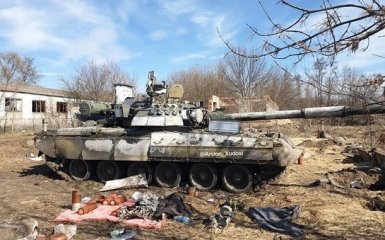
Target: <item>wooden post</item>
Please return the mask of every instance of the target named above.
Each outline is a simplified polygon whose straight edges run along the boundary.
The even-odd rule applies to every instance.
[[[47,126],[48,120],[47,120],[43,118],[42,120],[43,130],[45,133],[47,130]]]

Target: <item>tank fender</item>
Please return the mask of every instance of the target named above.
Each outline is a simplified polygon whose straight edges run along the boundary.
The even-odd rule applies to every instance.
[[[36,147],[39,151],[52,158],[56,158],[57,156],[55,148],[55,144],[53,139],[41,139],[36,141]]]
[[[128,138],[118,140],[115,144],[114,158],[115,160],[136,161],[148,161],[148,153],[150,146],[150,138],[148,137],[126,137]]]
[[[273,156],[273,160],[275,161],[275,165],[280,166],[287,166],[295,163],[299,160],[298,159],[302,152],[301,150],[291,147],[289,143],[285,141],[286,140],[282,138],[279,138],[275,139],[276,143],[274,145],[272,156]]]
[[[74,138],[75,139],[61,138],[56,138],[55,141],[56,152],[58,156],[58,157],[66,159],[82,159],[81,156],[82,151],[84,147],[84,143],[82,139]]]
[[[86,139],[83,146],[82,151],[82,159],[87,160],[101,160],[99,159],[107,160],[111,160],[114,152],[114,141],[111,139]]]

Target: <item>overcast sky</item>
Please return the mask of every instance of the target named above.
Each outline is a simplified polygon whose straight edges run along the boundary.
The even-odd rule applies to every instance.
[[[215,64],[228,50],[217,34],[217,28],[225,38],[244,46],[258,46],[260,39],[251,39],[251,34],[246,23],[266,31],[270,25],[257,0],[217,0],[213,1],[195,0],[119,0],[112,1],[80,0],[1,0],[0,5],[0,52],[15,51],[22,55],[34,57],[38,69],[44,76],[40,84],[47,87],[60,88],[60,76],[72,76],[75,67],[90,60],[100,63],[110,60],[118,63],[124,70],[135,74],[140,77],[139,87],[142,91],[149,70],[154,70],[159,80],[164,80],[172,72],[185,69],[196,64],[206,65]],[[385,55],[384,38],[380,39],[376,38],[371,41],[370,47],[366,52],[340,57],[340,63],[357,68],[365,72],[383,72],[385,66],[384,59],[373,57],[373,53]],[[283,23],[290,23],[295,17],[294,12],[276,5],[274,1],[261,1],[275,19]],[[296,0],[303,6],[311,4],[319,5],[316,1]],[[299,68],[304,69],[305,62]],[[316,18],[312,24],[317,24]]]

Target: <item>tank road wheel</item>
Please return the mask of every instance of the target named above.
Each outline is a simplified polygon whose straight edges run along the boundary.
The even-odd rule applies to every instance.
[[[105,182],[111,180],[118,179],[120,176],[120,170],[117,162],[116,161],[106,160],[104,161],[99,161],[97,165],[96,174],[100,181]]]
[[[87,161],[81,160],[72,160],[70,161],[69,170],[70,175],[74,180],[83,181],[87,180],[90,178],[91,174],[91,163]]]
[[[215,168],[211,165],[209,164],[199,163],[193,165],[189,172],[189,181],[191,185],[196,186],[197,189],[202,190],[210,190],[214,188],[216,186],[217,182],[217,173]]]
[[[164,162],[165,163],[160,163],[156,166],[154,176],[156,182],[159,186],[171,188],[179,186],[181,179],[181,172],[180,168],[176,165],[177,164]]]
[[[151,167],[148,163],[142,162],[133,162],[128,165],[127,174],[127,176],[132,176],[137,175],[143,173],[145,174],[148,184],[150,184],[152,180],[153,176],[152,168]]]
[[[222,180],[223,184],[228,191],[235,193],[241,193],[246,191],[250,189],[252,184],[252,175],[249,169],[242,165],[228,165],[223,169],[222,176]]]

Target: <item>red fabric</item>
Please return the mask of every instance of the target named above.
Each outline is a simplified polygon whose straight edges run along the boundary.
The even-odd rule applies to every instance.
[[[131,206],[135,205],[135,201],[128,200],[127,202],[117,205],[113,206],[107,205],[100,205],[94,210],[88,213],[83,215],[79,215],[78,213],[73,211],[69,209],[63,212],[53,220],[56,222],[66,222],[79,223],[83,221],[91,220],[100,221],[107,221],[119,223],[124,225],[131,226],[143,229],[161,229],[163,223],[147,219],[135,219],[123,220],[117,217],[111,216],[111,212],[119,208],[124,205]]]

